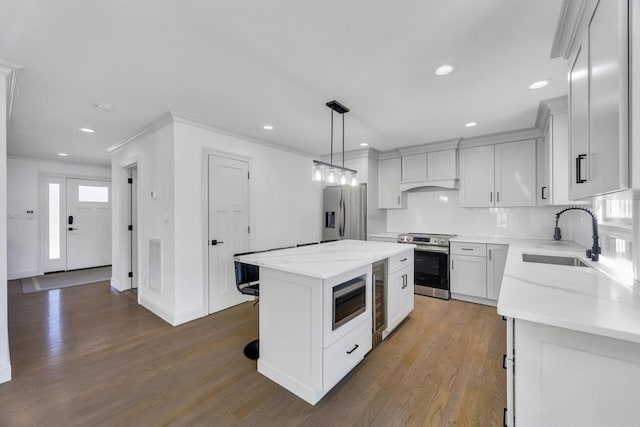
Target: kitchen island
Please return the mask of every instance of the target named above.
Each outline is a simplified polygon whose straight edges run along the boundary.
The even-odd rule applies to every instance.
[[[635,395],[640,379],[640,288],[631,276],[621,277],[604,255],[595,263],[585,257],[584,248],[572,242],[558,241],[503,239],[509,248],[497,309],[507,319],[507,352],[504,359],[507,372],[507,409],[505,420],[506,426],[564,426],[637,425],[640,413]],[[547,263],[562,261],[552,257],[576,260],[575,265],[558,265]],[[528,262],[524,259],[538,259],[543,263]]]
[[[260,353],[257,371],[314,405],[351,370],[357,365],[372,348],[372,263],[386,259],[387,271],[393,271],[402,278],[401,291],[406,294],[410,292],[409,304],[400,305],[400,314],[405,317],[413,307],[413,245],[378,242],[345,240],[328,243],[252,254],[238,257],[237,261],[260,266],[260,301],[259,305]]]

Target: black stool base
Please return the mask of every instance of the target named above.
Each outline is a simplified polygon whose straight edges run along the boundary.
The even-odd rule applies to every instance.
[[[259,357],[259,339],[256,339],[247,344],[244,348],[244,354],[248,359],[253,360],[257,360]]]

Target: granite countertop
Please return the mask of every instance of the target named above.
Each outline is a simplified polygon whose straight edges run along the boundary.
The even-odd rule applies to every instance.
[[[266,252],[262,252],[238,257],[238,261],[263,267],[322,279],[326,279],[401,253],[414,249],[414,244],[401,244],[388,242],[378,242],[354,240],[343,240],[334,242]]]
[[[499,314],[517,319],[640,343],[640,285],[636,284],[632,277],[622,277],[611,265],[606,257],[601,257],[600,262],[591,262],[585,255],[585,248],[573,242],[566,241],[489,238],[482,241],[490,243],[496,241],[509,245],[507,260],[497,308]],[[577,257],[593,268],[523,262],[522,253],[533,254]]]

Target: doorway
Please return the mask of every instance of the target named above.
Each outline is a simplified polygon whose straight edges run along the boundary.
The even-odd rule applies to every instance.
[[[139,277],[138,266],[138,189],[137,191],[138,179],[137,166],[134,166],[128,169],[128,187],[129,191],[128,204],[129,223],[128,227],[129,233],[129,248],[130,252],[129,263],[129,273],[131,289],[137,289]]]
[[[235,275],[233,259],[234,254],[248,251],[250,230],[249,223],[249,161],[245,159],[228,156],[209,154],[208,159],[208,298],[209,314],[219,311],[252,299],[239,293],[235,286]]]
[[[43,199],[42,222],[43,238],[42,240],[44,259],[42,272],[66,271],[101,266],[111,265],[111,185],[109,181],[103,180],[53,176],[42,176]]]

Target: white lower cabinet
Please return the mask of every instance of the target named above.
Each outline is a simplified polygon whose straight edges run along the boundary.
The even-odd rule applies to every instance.
[[[384,338],[393,331],[409,314],[414,308],[414,274],[413,249],[403,253],[389,258],[387,264],[387,327],[383,335]]]
[[[637,402],[637,388],[640,383],[640,344],[587,333],[520,320],[507,318],[507,330],[513,330],[513,336],[507,336],[507,343],[513,345],[513,353],[507,353],[507,410],[505,414],[506,425],[519,427],[540,426],[637,426],[640,419],[640,406]]]
[[[452,293],[473,296],[483,298],[487,298],[486,287],[486,258],[482,256],[451,255],[450,270],[450,287]]]
[[[499,295],[508,249],[508,245],[456,242],[451,244],[450,267],[450,290],[454,299],[468,299],[473,302],[495,305]]]
[[[361,323],[358,327],[323,351],[323,388],[327,390],[334,386],[352,369],[357,365],[372,348],[371,324],[368,320]]]

